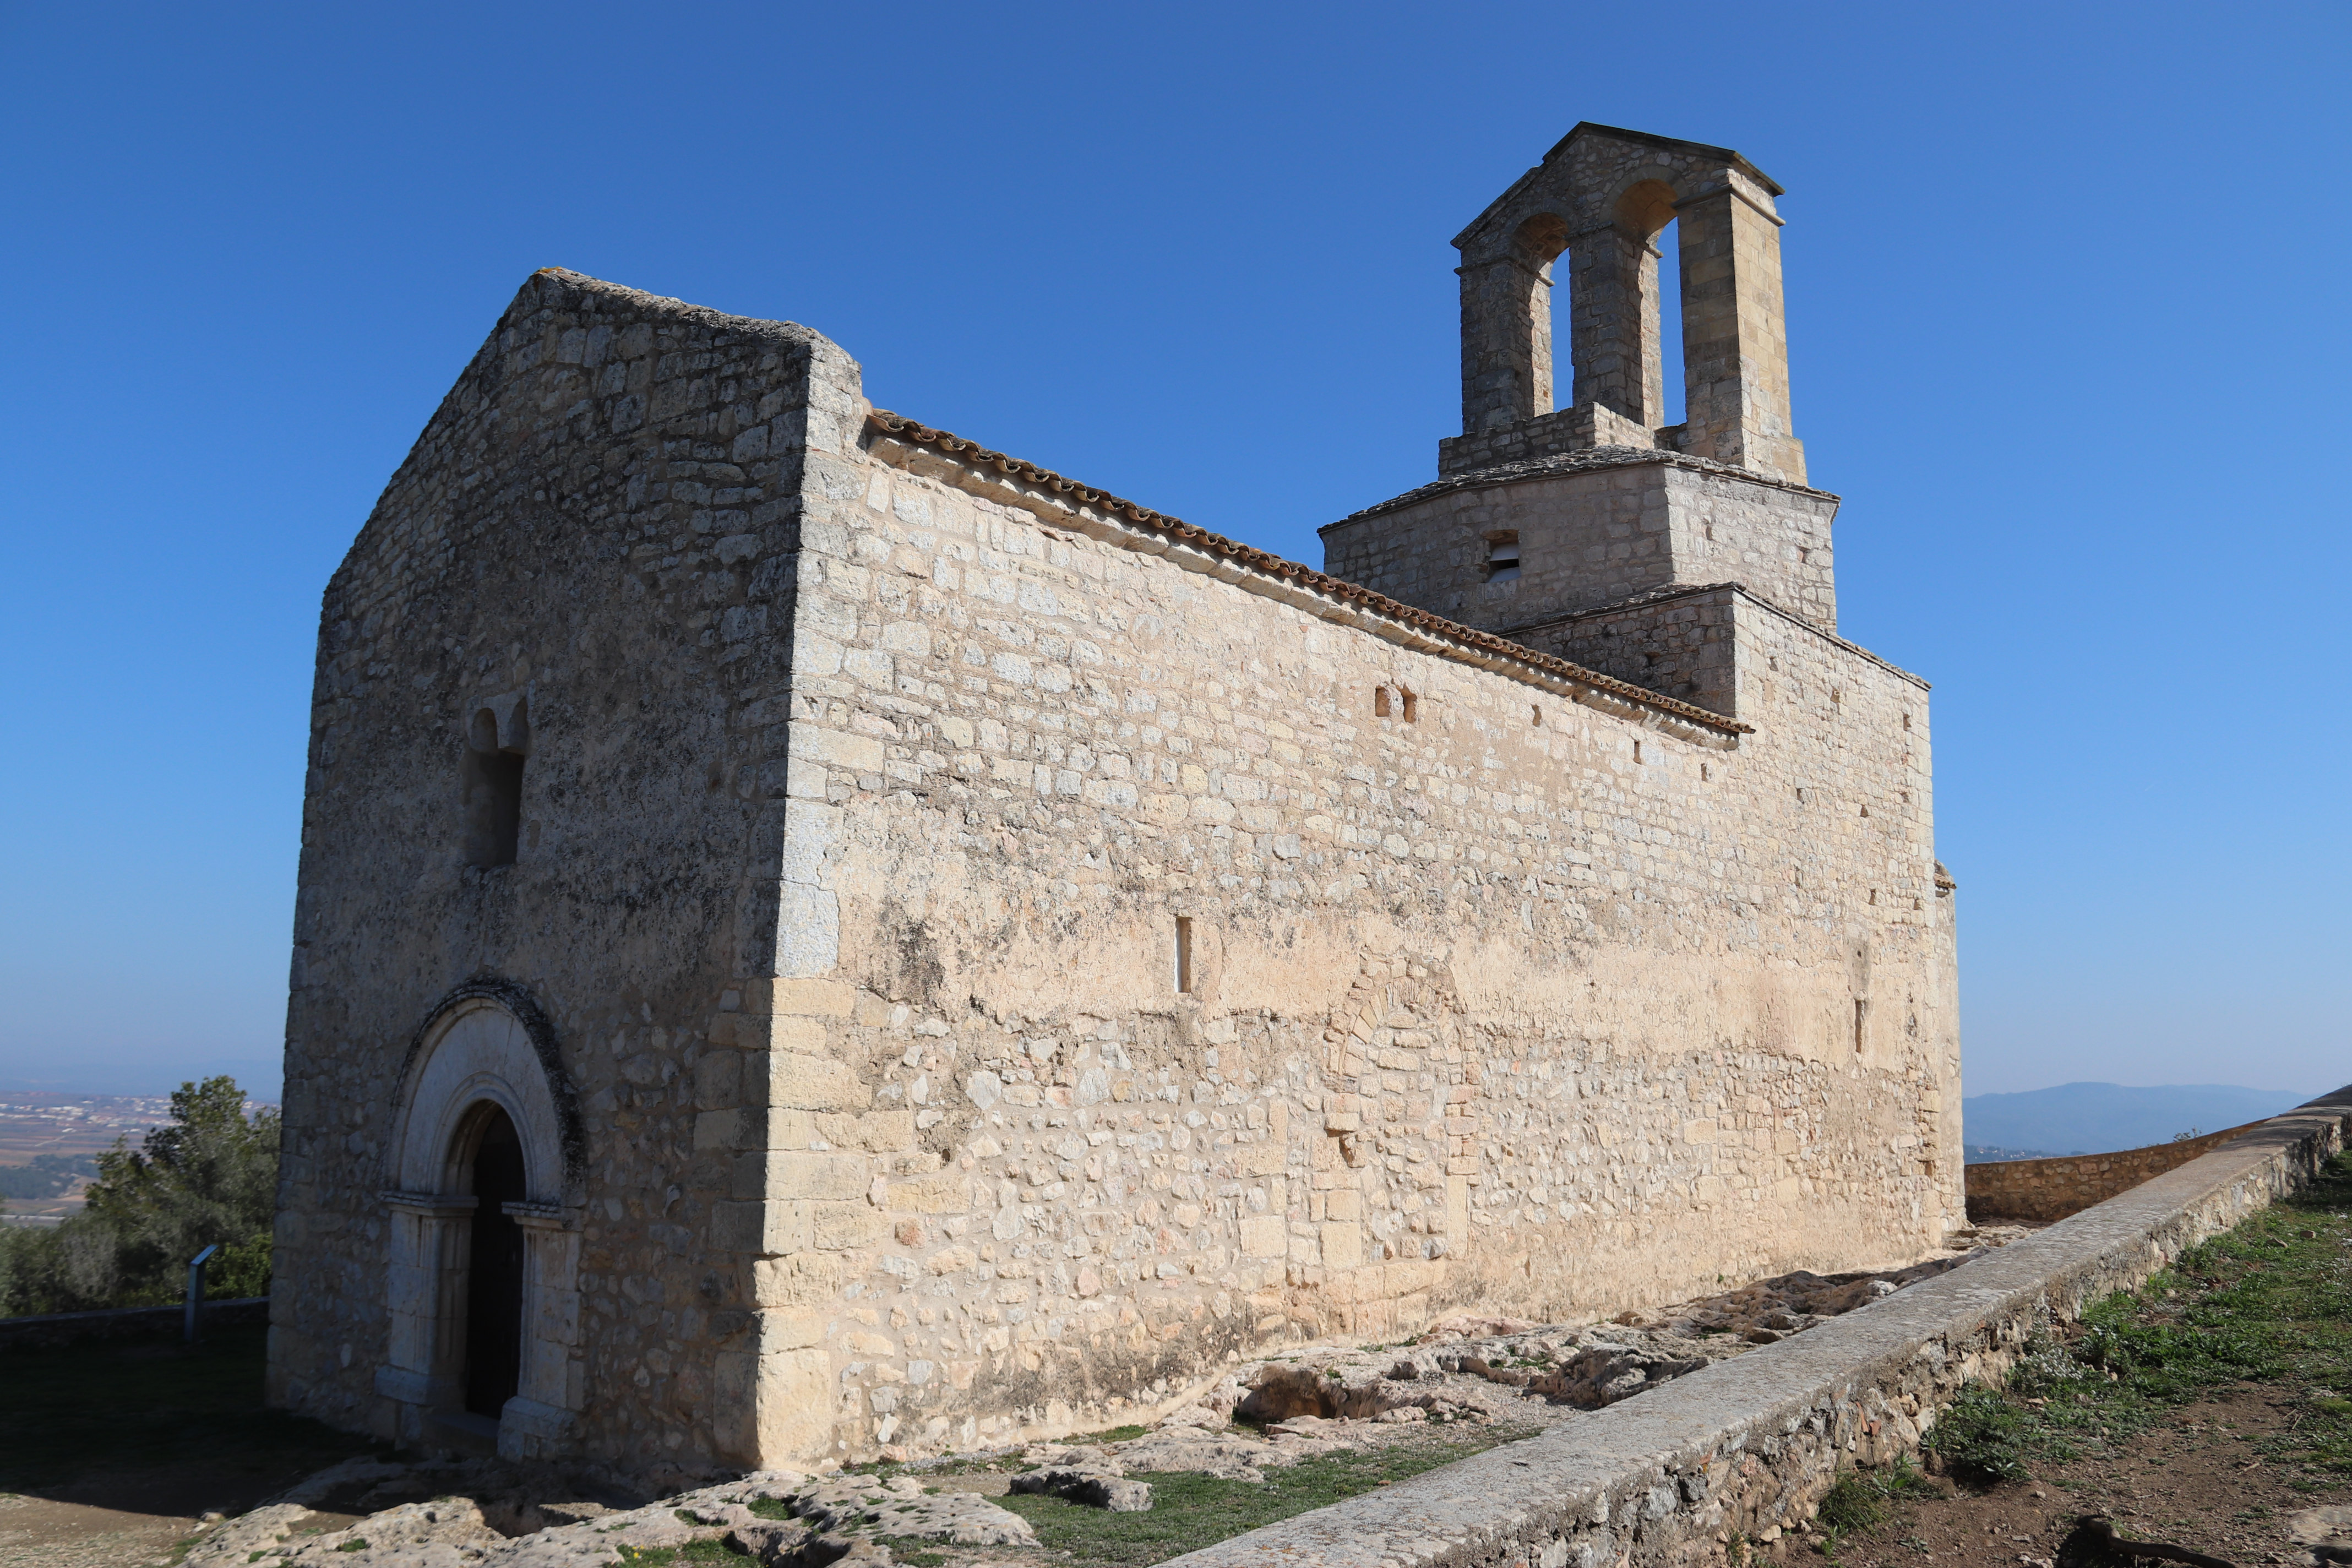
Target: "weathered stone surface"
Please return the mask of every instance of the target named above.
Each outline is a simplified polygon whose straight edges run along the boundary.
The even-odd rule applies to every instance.
[[[1700,704],[1734,717],[1740,683],[1733,651],[1741,638],[1727,625],[1738,607],[1720,596],[1744,587],[1750,600],[1793,615],[1812,629],[1835,633],[1836,609],[1832,527],[1839,500],[1823,492],[1767,482],[1723,466],[1615,447],[1567,458],[1511,465],[1455,477],[1381,502],[1320,529],[1328,571],[1391,595],[1674,697],[1703,689],[1715,699]],[[1492,570],[1496,541],[1507,538],[1513,553],[1508,575]],[[1661,671],[1655,656],[1669,653],[1677,668]],[[1688,604],[1700,594],[1717,595],[1719,603]]]
[[[1399,598],[1387,601],[870,407],[856,362],[824,338],[550,270],[530,280],[418,441],[328,589],[320,644],[289,1028],[271,1397],[311,1415],[421,1444],[465,1415],[473,1237],[520,1233],[524,1280],[481,1332],[522,1322],[518,1387],[496,1410],[502,1455],[589,1459],[670,1489],[751,1465],[914,1457],[1108,1427],[1192,1402],[1229,1367],[1320,1336],[1395,1340],[1468,1306],[1550,1322],[1693,1296],[1721,1279],[1908,1264],[1959,1223],[1958,1031],[1950,884],[1937,880],[1925,686],[1835,638],[1827,498],[1719,450],[1454,486],[1349,525]],[[1519,598],[1479,599],[1486,631],[1437,620],[1465,541],[1540,490],[1559,551],[1523,530]],[[1643,651],[1598,673],[1496,630],[1534,599],[1598,610]],[[1672,587],[1684,562],[1777,584],[1786,612],[1742,588],[1693,623],[1679,600],[1600,605],[1624,584]],[[523,1192],[480,1196],[476,1154],[500,1116],[517,1130]]]
[[[285,1563],[314,1564],[359,1561],[389,1568],[453,1568],[456,1564],[479,1560],[488,1550],[503,1545],[506,1538],[488,1525],[478,1504],[466,1498],[403,1504],[373,1514],[354,1527],[308,1537],[284,1557]]]
[[[2352,1506],[2332,1505],[2300,1511],[2287,1520],[2289,1540],[2306,1550],[2305,1561],[2315,1568],[2320,1565],[2352,1562]]]
[[[1150,1485],[1099,1468],[1054,1465],[1014,1477],[1009,1489],[1019,1493],[1055,1496],[1065,1500],[1113,1511],[1146,1511],[1151,1507],[1152,1492]]]
[[[1173,1427],[1121,1446],[1121,1464],[1140,1473],[1197,1472],[1219,1479],[1260,1483],[1265,1479],[1260,1465],[1281,1462],[1273,1446],[1261,1441],[1211,1436],[1193,1429]]]
[[[1029,1522],[978,1495],[966,1492],[929,1492],[915,1479],[900,1477],[886,1481],[847,1476],[813,1484],[794,1492],[785,1500],[793,1514],[824,1534],[839,1535],[868,1526],[875,1535],[942,1540],[963,1545],[1026,1544],[1034,1541]]]
[[[1448,471],[1570,446],[1654,443],[1802,483],[1804,454],[1791,429],[1776,198],[1781,188],[1733,150],[1582,122],[1454,239],[1461,253],[1463,438],[1440,443],[1441,467]],[[1672,222],[1678,230],[1686,422],[1666,427],[1656,237]],[[1552,288],[1554,260],[1566,254],[1573,275],[1571,405],[1554,411]]]
[[[1542,1435],[1171,1560],[1189,1568],[1234,1568],[1276,1561],[1299,1568],[1496,1568],[1507,1564],[1707,1562],[1731,1533],[1769,1540],[1803,1521],[1844,1468],[1881,1467],[1915,1451],[1944,1405],[1969,1383],[1999,1377],[2035,1336],[2114,1290],[2137,1284],[2200,1240],[2301,1184],[2343,1147],[2352,1122],[2352,1088],[2345,1088],[2126,1194],[1776,1344],[1763,1346],[1609,1407],[1561,1421]]]

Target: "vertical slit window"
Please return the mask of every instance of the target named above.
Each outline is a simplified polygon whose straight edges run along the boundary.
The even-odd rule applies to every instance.
[[[469,721],[461,768],[466,863],[484,869],[513,864],[517,858],[521,822],[521,795],[529,736],[527,710],[519,700],[503,727],[492,708],[479,709]]]

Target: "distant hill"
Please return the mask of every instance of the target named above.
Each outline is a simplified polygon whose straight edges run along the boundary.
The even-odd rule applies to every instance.
[[[2311,1098],[2305,1094],[2229,1086],[2173,1086],[2134,1088],[2106,1083],[2077,1082],[2033,1091],[1967,1097],[1963,1100],[1964,1138],[1968,1145],[2060,1154],[2104,1152],[2164,1142],[2187,1131],[2214,1131],[2283,1112]]]

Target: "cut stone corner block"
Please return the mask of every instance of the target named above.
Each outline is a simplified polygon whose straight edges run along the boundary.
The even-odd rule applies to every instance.
[[[508,1400],[500,1411],[497,1446],[499,1458],[513,1460],[526,1460],[566,1457],[575,1452],[580,1426],[578,1413],[518,1395]]]

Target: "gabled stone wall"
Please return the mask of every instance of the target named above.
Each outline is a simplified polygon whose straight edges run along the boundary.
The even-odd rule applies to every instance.
[[[422,1441],[451,1365],[466,1194],[399,1194],[393,1140],[451,997],[505,985],[536,1005],[586,1131],[572,1162],[535,1160],[528,1225],[559,1230],[539,1257],[577,1259],[572,1279],[534,1279],[531,1334],[556,1356],[542,1390],[567,1390],[534,1439],[646,1469],[709,1465],[749,1416],[747,1390],[718,1380],[719,1355],[751,1324],[751,1259],[712,1245],[734,1171],[693,1138],[710,1022],[739,993],[738,976],[773,969],[793,580],[803,445],[848,439],[857,416],[835,390],[847,358],[805,328],[731,318],[560,272],[530,279],[420,437],[329,586],[322,609],[294,937],[269,1390],[273,1402],[337,1425]],[[520,706],[530,716],[515,862],[469,867],[462,776],[470,719],[487,707],[509,722]],[[392,1325],[401,1312],[439,1318],[418,1352],[443,1363],[399,1377]],[[394,1230],[417,1226],[431,1257],[400,1262]]]

